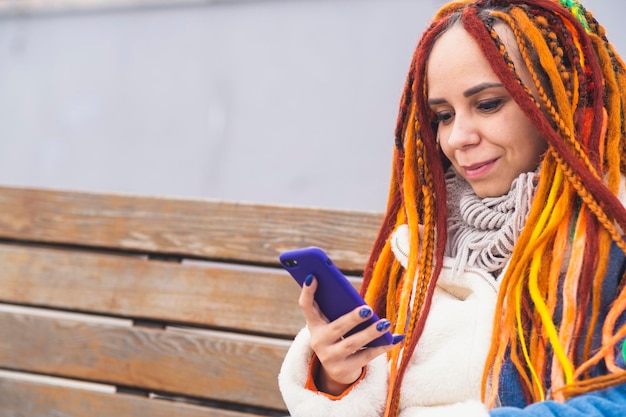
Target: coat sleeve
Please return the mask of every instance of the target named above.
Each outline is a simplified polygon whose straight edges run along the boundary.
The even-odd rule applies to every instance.
[[[626,416],[626,383],[607,389],[593,392],[575,397],[563,403],[552,401],[544,401],[532,404],[524,408],[506,407],[497,408],[490,411],[490,417],[609,417]]]
[[[554,401],[544,401],[532,404],[524,408],[508,407],[496,408],[488,412],[483,404],[478,401],[471,400],[454,404],[429,407],[411,407],[401,411],[401,417],[442,417],[453,416],[476,417],[571,417],[621,417],[626,416],[626,383],[615,387],[578,396],[563,403]]]
[[[382,417],[386,400],[387,382],[387,363],[385,355],[381,355],[370,362],[367,366],[364,377],[345,395],[341,398],[336,400],[331,399],[324,395],[305,388],[313,352],[310,346],[310,335],[307,328],[303,328],[294,340],[283,362],[278,378],[280,390],[291,417]]]

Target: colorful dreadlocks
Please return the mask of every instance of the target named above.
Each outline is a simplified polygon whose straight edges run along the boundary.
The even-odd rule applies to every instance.
[[[450,165],[437,146],[433,116],[426,103],[426,63],[434,42],[451,24],[461,24],[475,38],[505,87],[548,142],[549,149],[540,167],[540,178],[527,222],[513,251],[508,269],[502,278],[491,345],[483,380],[483,397],[493,407],[504,357],[508,356],[519,371],[529,402],[545,400],[548,392],[557,400],[626,382],[626,371],[615,365],[615,345],[626,337],[626,326],[616,326],[617,319],[626,309],[626,286],[620,285],[619,294],[605,318],[599,313],[602,283],[612,241],[626,253],[626,211],[617,198],[620,178],[626,173],[626,140],[624,118],[626,99],[626,68],[591,13],[574,0],[463,0],[450,3],[440,10],[418,44],[409,71],[399,109],[392,179],[386,216],[365,271],[363,290],[365,297],[381,317],[397,317],[395,332],[408,334],[402,354],[393,350],[386,417],[398,415],[400,383],[423,329],[442,264],[447,236],[444,170]],[[523,85],[505,47],[493,27],[495,23],[508,25],[515,36],[518,50],[531,75],[538,98],[534,98],[528,86]],[[399,224],[408,224],[410,230],[424,232],[411,234],[409,263],[405,271],[394,259],[389,242],[390,234]],[[601,350],[590,351],[594,327],[604,319]],[[589,369],[603,360],[610,374],[592,378]],[[486,388],[488,380],[492,384],[488,394]]]

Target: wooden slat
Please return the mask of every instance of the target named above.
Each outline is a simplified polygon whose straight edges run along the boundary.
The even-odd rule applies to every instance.
[[[0,377],[0,417],[14,417],[18,416],[41,417],[61,416],[66,417],[135,417],[140,416],[157,417],[263,417],[259,414],[252,414],[173,402],[122,394],[110,394],[28,381],[23,381]]]
[[[236,260],[253,263],[276,264],[278,255],[284,250],[313,245],[322,247],[341,269],[353,271],[362,270],[382,219],[381,214],[309,208],[283,207],[202,200],[171,199],[120,195],[0,187],[0,238],[81,245],[224,260]]]
[[[277,385],[277,376],[290,342],[258,337],[237,337],[227,333],[215,332],[203,333],[119,326],[85,321],[0,312],[0,367],[109,384],[135,387],[158,392],[179,393],[194,397],[200,397],[281,410],[285,409]]]
[[[0,244],[0,301],[12,303],[102,313],[111,315],[237,329],[248,332],[274,334],[286,337],[293,336],[304,324],[303,316],[297,304],[300,289],[283,269],[255,268],[234,269],[140,259],[140,258],[49,249],[25,248]]]

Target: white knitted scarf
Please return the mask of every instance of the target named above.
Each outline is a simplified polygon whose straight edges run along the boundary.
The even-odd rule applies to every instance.
[[[538,176],[536,172],[524,173],[514,180],[508,193],[498,197],[481,198],[476,195],[467,181],[450,168],[446,174],[446,184],[448,195],[448,239],[445,254],[456,259],[453,271],[455,275],[468,267],[479,268],[496,275],[502,270],[512,253],[514,245],[527,219]]]

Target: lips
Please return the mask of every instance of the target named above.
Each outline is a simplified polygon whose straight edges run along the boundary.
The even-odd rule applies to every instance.
[[[498,158],[490,160],[481,162],[469,165],[461,165],[462,170],[463,168],[464,176],[468,179],[475,179],[480,177],[488,173],[495,164]]]

